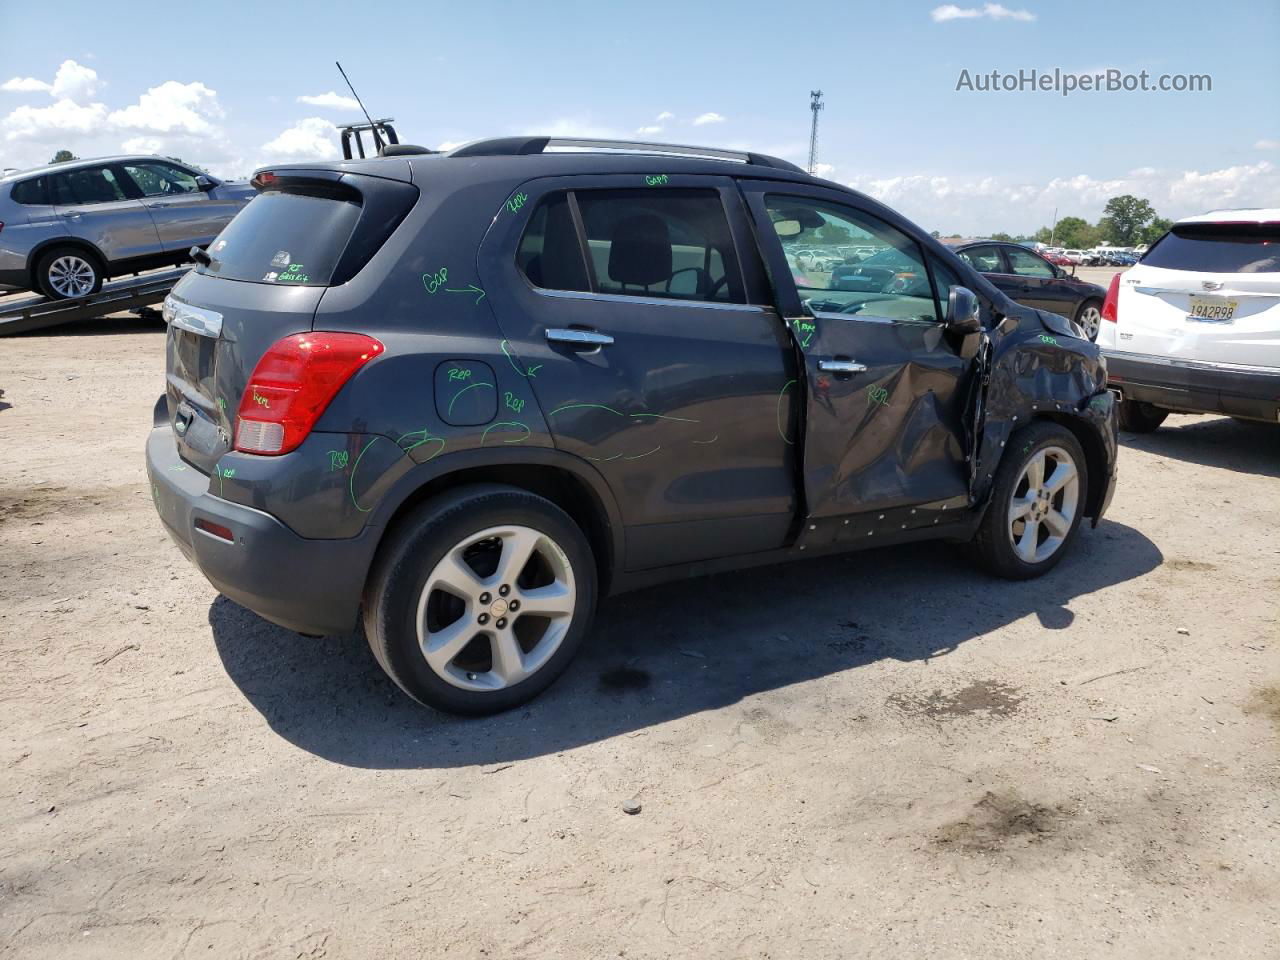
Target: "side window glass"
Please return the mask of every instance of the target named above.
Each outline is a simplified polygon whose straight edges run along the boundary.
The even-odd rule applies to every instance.
[[[1004,250],[1009,260],[1012,272],[1019,275],[1044,278],[1054,278],[1054,273],[1049,264],[1040,257],[1026,250],[1010,247]]]
[[[766,208],[782,247],[799,295],[815,311],[891,319],[938,322],[940,318],[920,247],[910,236],[870,214],[813,200],[775,195],[765,196]],[[850,252],[841,256],[842,246]]]
[[[970,248],[962,251],[957,251],[958,255],[978,271],[984,273],[1000,273],[1004,270],[999,251],[996,247],[988,246]]]
[[[45,178],[40,177],[29,180],[18,182],[12,188],[11,197],[14,202],[27,205],[39,205],[46,204],[44,184]]]
[[[945,320],[951,287],[963,286],[964,284],[953,269],[935,256],[930,256],[930,266],[932,270],[939,300],[939,315]]]
[[[727,221],[718,193],[712,189],[576,190],[598,293],[704,301],[744,303],[745,298]]]
[[[51,178],[53,186],[53,202],[63,204],[82,204],[114,201],[127,199],[125,192],[112,170],[102,167],[69,171],[55,175]]]
[[[194,175],[167,164],[148,162],[124,164],[124,169],[136,184],[144,196],[173,195],[198,192],[198,187]]]
[[[583,254],[572,219],[568,199],[566,193],[557,193],[544,198],[529,220],[517,251],[517,265],[532,284],[540,288],[588,292],[590,288]]]

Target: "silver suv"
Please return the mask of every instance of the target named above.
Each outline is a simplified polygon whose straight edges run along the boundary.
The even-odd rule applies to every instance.
[[[125,156],[67,162],[10,174],[0,178],[0,285],[28,289],[56,299],[86,296],[100,289],[105,278],[186,261],[191,246],[206,246],[256,193],[247,183],[225,182],[171,160],[156,156]]]

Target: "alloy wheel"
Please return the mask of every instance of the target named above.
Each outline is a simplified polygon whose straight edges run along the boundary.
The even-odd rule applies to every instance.
[[[534,674],[551,659],[569,631],[576,603],[575,579],[567,555],[549,535],[526,526],[502,525],[477,532],[451,548],[432,570],[420,594],[416,618],[417,639],[423,656],[434,673],[450,684],[470,691],[487,692],[507,688]]]
[[[1014,491],[1008,514],[1008,530],[1016,555],[1027,564],[1044,562],[1061,548],[1071,530],[1079,503],[1079,471],[1071,455],[1062,447],[1050,446],[1035,453],[1025,465]]]
[[[1086,337],[1091,341],[1096,340],[1098,334],[1101,321],[1101,315],[1100,311],[1097,307],[1089,305],[1082,310],[1079,321]]]
[[[48,269],[48,279],[50,287],[62,297],[71,298],[86,296],[93,290],[97,277],[95,267],[83,258],[72,255],[63,255],[54,260]]]

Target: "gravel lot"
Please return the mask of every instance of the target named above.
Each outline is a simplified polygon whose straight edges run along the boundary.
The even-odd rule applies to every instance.
[[[1047,579],[1020,585],[990,580],[952,549],[917,545],[667,586],[607,602],[585,654],[549,693],[524,710],[487,720],[457,720],[413,706],[381,675],[360,636],[307,639],[270,625],[216,595],[161,532],[144,479],[143,444],[164,372],[159,325],[129,319],[0,342],[0,636],[6,668],[0,676],[0,955],[26,958],[205,957],[931,957],[1273,957],[1280,938],[1280,430],[1177,415],[1156,435],[1124,438],[1119,489],[1109,515]]]

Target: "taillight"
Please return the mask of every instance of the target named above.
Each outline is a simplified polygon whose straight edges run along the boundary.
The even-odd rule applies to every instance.
[[[1108,289],[1101,312],[1102,320],[1114,323],[1118,322],[1117,308],[1118,304],[1118,294],[1121,274],[1117,273],[1113,276]]]
[[[246,387],[238,409],[235,443],[235,450],[248,453],[275,455],[286,453],[300,445],[337,392],[361,366],[385,350],[383,344],[374,338],[354,333],[318,332],[292,335],[277,341],[259,360]]]

